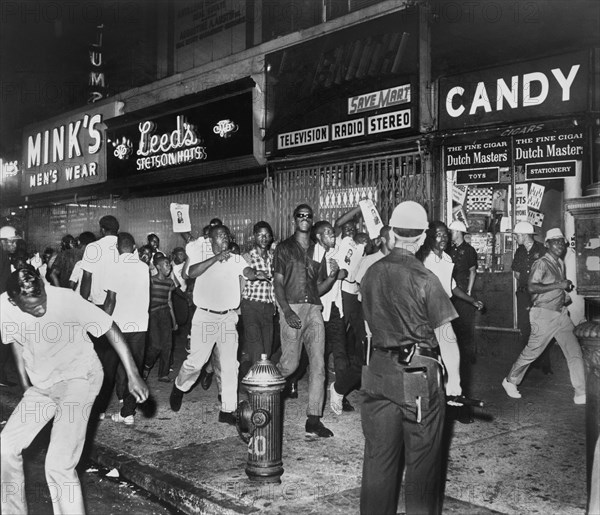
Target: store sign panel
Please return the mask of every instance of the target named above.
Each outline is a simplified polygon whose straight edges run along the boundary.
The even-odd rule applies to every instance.
[[[499,167],[489,167],[486,168],[460,169],[456,170],[456,184],[484,184],[499,183]]]
[[[506,137],[501,139],[468,142],[449,145],[444,147],[444,157],[446,170],[456,171],[456,184],[488,184],[499,183],[500,168],[509,166],[510,148],[510,140]]]
[[[559,130],[514,138],[514,152],[515,164],[525,166],[527,180],[551,179],[576,176],[576,161],[583,159],[585,150],[584,146],[585,136],[582,129],[575,130]]]
[[[568,177],[574,177],[576,174],[576,161],[559,161],[557,162],[526,164],[526,179],[529,180],[552,179]]]
[[[107,180],[105,161],[105,128],[104,121],[115,116],[118,110],[117,101],[106,105],[78,111],[69,115],[55,118],[42,123],[29,126],[25,129],[23,137],[23,174],[21,184],[21,194],[27,195],[68,189],[102,183]]]
[[[113,129],[108,131],[109,154],[107,159],[110,176],[116,177],[165,170],[212,161],[253,154],[251,91],[239,95],[215,102],[193,107],[177,112],[145,119]]]
[[[580,52],[571,54],[493,68],[440,80],[440,130],[467,127],[488,124],[583,112],[587,110],[587,93],[589,73],[587,52]]]

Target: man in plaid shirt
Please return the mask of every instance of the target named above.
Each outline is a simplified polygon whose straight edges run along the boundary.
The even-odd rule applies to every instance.
[[[271,227],[266,221],[259,221],[253,226],[254,245],[250,252],[243,255],[250,267],[258,271],[263,271],[269,279],[268,281],[247,281],[242,293],[241,308],[241,314],[243,325],[244,340],[242,344],[240,370],[239,378],[243,378],[251,367],[260,357],[263,353],[270,357],[272,352],[275,308],[272,279],[273,275],[273,254],[270,247],[273,241],[273,232]]]

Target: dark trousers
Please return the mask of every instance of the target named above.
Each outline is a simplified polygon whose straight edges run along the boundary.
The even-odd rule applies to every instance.
[[[8,380],[7,373],[8,368],[9,364],[13,362],[13,358],[11,346],[3,344],[0,339],[0,381]]]
[[[121,409],[121,415],[124,417],[135,414],[137,402],[134,396],[128,391],[128,379],[122,363],[119,363],[116,374],[115,387],[118,398],[123,400],[123,405]],[[141,375],[143,370],[146,340],[146,331],[140,332],[123,333],[127,345],[133,357],[137,370]]]
[[[149,370],[153,367],[158,358],[159,366],[158,377],[166,377],[169,373],[170,359],[172,348],[172,321],[169,309],[165,308],[150,312],[149,317],[148,345],[146,350],[145,363],[145,368]]]
[[[260,359],[261,354],[266,354],[268,358],[271,358],[273,344],[275,307],[273,303],[255,301],[242,299],[241,304],[241,319],[243,327],[243,337],[239,339],[241,340],[240,378],[244,377],[251,366]]]
[[[345,325],[338,308],[335,303],[332,306],[329,320],[324,323],[325,327],[326,357],[332,353],[334,360],[334,366],[336,378],[335,383],[336,392],[342,395],[346,395],[359,386],[361,378],[361,367],[355,359],[351,359],[348,352]]]
[[[93,343],[94,347],[103,368],[104,374],[102,386],[93,407],[94,414],[105,413],[110,403],[112,393],[115,383],[115,378],[120,361],[116,352],[105,335],[96,338],[88,333]]]
[[[343,320],[348,329],[348,338],[347,342],[349,349],[349,357],[361,365],[364,360],[363,342],[366,337],[366,333],[365,329],[361,303],[358,299],[358,295],[355,295],[342,291],[342,298],[344,315]]]
[[[441,472],[441,443],[445,410],[445,401],[439,364],[431,359],[418,356],[413,357],[410,367],[426,367],[427,372],[407,374],[394,355],[374,351],[369,365],[363,368],[361,417],[365,441],[365,446],[360,506],[361,514],[396,514],[402,476],[401,457],[404,449],[406,472],[405,497],[407,514],[440,514],[442,505]],[[417,398],[421,399],[421,410],[417,409]]]

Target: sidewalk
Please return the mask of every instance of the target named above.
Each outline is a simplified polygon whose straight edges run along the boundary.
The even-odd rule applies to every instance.
[[[198,386],[185,396],[180,413],[173,413],[167,405],[171,384],[159,383],[154,370],[148,382],[158,409],[151,419],[138,414],[134,426],[129,427],[106,420],[99,424],[90,456],[101,465],[119,470],[121,476],[142,487],[186,513],[358,514],[360,482],[364,442],[360,422],[359,397],[355,391],[349,398],[358,411],[335,416],[326,404],[323,421],[336,435],[330,439],[306,438],[304,428],[308,384],[306,377],[301,381],[299,398],[285,400],[283,451],[284,472],[281,485],[261,485],[249,481],[244,470],[247,452],[234,427],[216,422],[219,410],[216,380],[207,392]],[[518,350],[500,341],[494,341],[480,349],[474,372],[472,396],[486,401],[485,408],[476,410],[476,421],[472,424],[449,423],[449,448],[444,513],[468,514],[505,513],[584,514],[586,501],[585,453],[585,407],[573,405],[573,394],[564,357],[556,345],[551,353],[554,375],[545,376],[538,370],[531,370],[520,389],[524,397],[518,401],[508,398],[500,384]],[[2,388],[0,398],[2,421],[6,419],[18,401],[19,388]],[[184,358],[184,351],[178,350],[175,363],[176,370]],[[111,409],[118,411],[116,399]]]

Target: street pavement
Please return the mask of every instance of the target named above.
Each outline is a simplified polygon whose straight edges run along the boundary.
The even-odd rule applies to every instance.
[[[307,438],[304,429],[308,385],[306,376],[299,384],[299,398],[284,400],[283,471],[280,484],[262,484],[250,481],[244,472],[248,450],[234,427],[217,422],[219,409],[216,380],[207,392],[198,385],[185,396],[180,413],[171,412],[168,401],[171,384],[158,382],[154,370],[148,381],[157,408],[151,417],[137,413],[134,426],[126,426],[107,419],[99,423],[86,454],[103,467],[117,469],[122,477],[143,488],[185,513],[338,514],[358,514],[360,484],[364,442],[360,420],[360,394],[354,391],[348,398],[358,410],[337,417],[326,404],[323,421],[335,434],[332,439]],[[505,395],[501,382],[519,351],[514,340],[499,333],[481,337],[473,370],[471,396],[485,401],[485,408],[475,408],[475,422],[468,424],[447,420],[447,458],[444,513],[469,514],[505,513],[584,514],[586,506],[585,437],[585,407],[575,405],[565,360],[558,346],[552,348],[553,375],[544,375],[536,368],[529,372],[520,388],[524,398],[515,401]],[[2,421],[6,420],[19,398],[20,388],[2,388],[0,399]],[[186,356],[180,341],[175,358],[175,373]],[[111,407],[113,413],[119,409],[116,398]],[[397,511],[405,512],[402,497]]]

